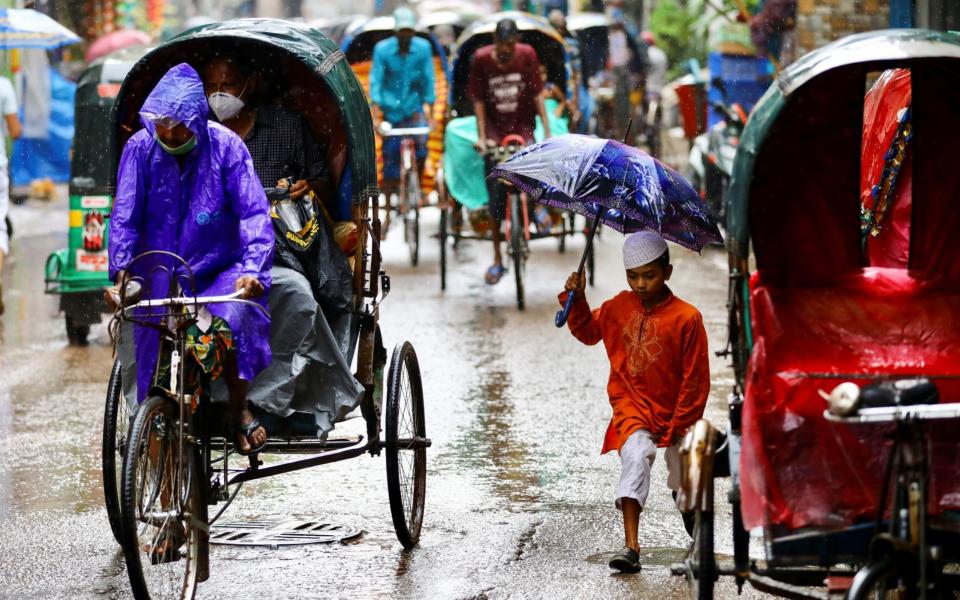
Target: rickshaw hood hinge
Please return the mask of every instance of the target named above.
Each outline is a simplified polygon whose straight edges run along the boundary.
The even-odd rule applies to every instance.
[[[328,55],[319,66],[316,70],[320,76],[325,77],[341,60],[345,60],[345,56],[343,52],[337,49],[336,51]]]

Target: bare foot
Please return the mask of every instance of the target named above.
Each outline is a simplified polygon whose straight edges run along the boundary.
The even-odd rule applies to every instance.
[[[249,410],[245,409],[240,412],[238,422],[239,425],[236,438],[239,450],[243,453],[248,453],[254,448],[261,446],[267,440],[267,433],[264,427],[260,426],[248,434],[244,433],[251,423],[255,421],[255,418]]]

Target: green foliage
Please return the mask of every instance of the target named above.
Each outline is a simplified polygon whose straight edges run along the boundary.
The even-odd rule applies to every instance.
[[[735,19],[739,11],[737,0],[658,0],[651,16],[651,29],[657,38],[658,44],[668,56],[670,67],[670,77],[674,78],[686,73],[686,62],[692,58],[696,59],[703,65],[706,59],[709,28],[717,20]],[[744,4],[750,14],[756,14],[760,0],[744,0]]]
[[[706,30],[698,32],[698,21],[701,17],[691,9],[691,4],[702,4],[693,0],[686,7],[679,4],[677,0],[659,0],[651,16],[651,29],[656,37],[658,46],[666,53],[670,66],[670,79],[675,78],[685,72],[687,59],[695,58],[703,63],[706,57]]]

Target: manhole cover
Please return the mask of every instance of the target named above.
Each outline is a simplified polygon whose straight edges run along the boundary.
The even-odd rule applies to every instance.
[[[210,542],[214,544],[246,546],[267,546],[275,548],[280,546],[340,542],[357,537],[361,534],[361,529],[314,520],[259,521],[248,521],[219,524],[211,527]]]

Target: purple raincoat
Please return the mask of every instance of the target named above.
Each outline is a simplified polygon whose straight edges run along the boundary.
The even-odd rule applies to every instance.
[[[185,63],[171,68],[151,92],[140,111],[143,128],[129,139],[122,153],[109,235],[110,279],[115,280],[118,271],[127,269],[134,257],[149,250],[165,250],[181,256],[193,271],[197,289],[184,292],[201,296],[233,293],[236,279],[242,275],[255,276],[269,291],[274,240],[268,202],[253,167],[251,157],[240,137],[219,124],[208,121],[208,105],[201,80],[196,71]],[[269,318],[254,307],[237,303],[210,304],[209,312],[224,319],[233,331],[240,378],[250,381],[270,363],[269,341]],[[165,152],[154,139],[154,125],[144,114],[172,117],[185,125],[197,137],[197,147],[182,158],[182,168],[178,158]],[[159,333],[138,325],[135,330],[138,399],[142,402],[150,388],[158,350]],[[149,276],[144,285],[144,296],[155,298],[167,296],[170,276],[153,268],[162,261],[170,269],[176,263],[160,258],[153,261],[140,260],[131,267],[131,275]],[[256,301],[266,307],[267,292]],[[184,270],[180,265],[177,275],[183,282]]]

